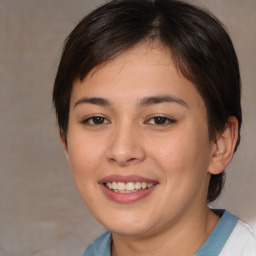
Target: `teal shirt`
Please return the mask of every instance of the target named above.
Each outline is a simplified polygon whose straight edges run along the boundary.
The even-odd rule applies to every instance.
[[[238,218],[227,211],[223,210],[213,210],[218,214],[222,214],[221,218],[211,233],[208,238],[202,246],[193,256],[214,256],[219,255],[230,235],[234,229],[238,221]],[[111,232],[107,231],[95,240],[89,245],[85,251],[82,256],[111,256],[111,241],[112,239]]]

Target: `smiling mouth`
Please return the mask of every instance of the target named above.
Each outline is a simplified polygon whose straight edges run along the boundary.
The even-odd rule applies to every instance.
[[[149,189],[156,185],[156,183],[139,182],[128,182],[126,183],[122,182],[115,181],[111,182],[108,182],[104,183],[104,186],[110,190],[120,193],[133,193]]]

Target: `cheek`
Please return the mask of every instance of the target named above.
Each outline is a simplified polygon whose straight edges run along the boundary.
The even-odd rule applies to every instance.
[[[199,129],[195,126],[188,129],[180,130],[176,132],[171,133],[160,141],[152,143],[150,147],[151,149],[151,154],[163,171],[173,179],[177,177],[178,180],[183,175],[190,178],[195,177],[200,174],[205,175],[209,162],[210,148],[210,144],[208,136],[207,127],[204,129]]]
[[[163,142],[163,147],[154,147],[154,151],[152,154],[161,172],[163,188],[165,189],[162,194],[165,200],[159,201],[158,207],[168,208],[168,213],[173,209],[184,209],[189,205],[190,205],[198,199],[201,200],[205,197],[208,184],[207,175],[207,169],[209,162],[208,156],[206,156],[209,145],[208,140],[208,136],[198,136],[200,135],[193,136],[189,134],[182,133],[182,136],[175,136],[171,138],[166,138]],[[171,200],[171,204],[165,204]]]
[[[70,167],[72,171],[76,183],[86,183],[90,180],[95,179],[95,170],[98,169],[100,163],[100,159],[102,159],[102,151],[101,153],[102,148],[99,143],[92,143],[92,139],[82,136],[77,132],[72,132],[72,134],[70,130],[70,136],[68,136],[73,139],[68,140],[68,156]]]
[[[79,138],[75,139],[72,136],[72,141],[69,142],[68,155],[70,168],[72,172],[74,181],[78,192],[81,198],[85,204],[90,210],[91,202],[95,202],[97,197],[98,173],[100,163],[99,158],[100,160],[100,152],[98,146],[97,148],[86,140]],[[92,191],[97,191],[93,193]]]

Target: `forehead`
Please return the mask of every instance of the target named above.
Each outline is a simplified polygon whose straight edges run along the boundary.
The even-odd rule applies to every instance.
[[[121,69],[126,68],[131,64],[135,69],[139,69],[143,67],[142,62],[147,70],[151,66],[156,65],[174,67],[174,63],[173,63],[171,51],[161,43],[157,41],[145,41],[147,42],[140,43],[130,48],[125,50],[119,54],[114,58],[107,61],[97,66],[89,73],[87,77],[92,77],[96,73],[104,68],[107,69],[115,66],[117,72],[123,70]],[[148,64],[145,66],[145,62]]]
[[[130,100],[134,99],[138,100],[143,97],[149,97],[157,95],[163,95],[170,94],[175,97],[180,98],[184,98],[184,101],[202,103],[202,99],[192,83],[185,78],[177,69],[172,59],[172,55],[170,50],[158,43],[143,43],[125,51],[115,58],[95,68],[86,76],[84,80],[76,80],[73,85],[73,89],[72,93],[71,102],[83,96],[92,97],[100,97],[107,98],[111,97],[120,101],[129,98]]]

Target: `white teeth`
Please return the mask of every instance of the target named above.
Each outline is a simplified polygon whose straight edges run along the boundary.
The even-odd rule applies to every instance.
[[[114,189],[114,190],[118,188],[117,183],[116,182],[112,182],[112,189]],[[111,189],[111,188],[110,187],[110,189]]]
[[[135,189],[141,189],[141,182],[136,182],[135,185]]]
[[[154,186],[155,185],[154,183],[138,182],[126,182],[128,183],[120,182],[108,182],[104,185],[106,185],[106,187],[114,191],[114,192],[125,193],[130,193],[135,192],[139,190],[143,190],[148,189]]]
[[[110,182],[108,182],[107,185],[108,188],[111,189],[112,189],[112,183]]]
[[[117,185],[118,188],[116,189],[121,190],[125,190],[126,186],[125,183],[121,182],[118,182]]]
[[[142,186],[141,184],[142,189],[146,189],[147,185],[147,183],[143,182],[142,181]]]
[[[148,185],[147,183],[147,188],[150,188],[154,186],[154,184],[153,183],[149,183]]]
[[[136,185],[132,182],[128,182],[127,184],[126,182],[126,190],[133,191],[135,186]]]

